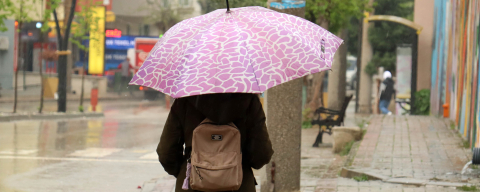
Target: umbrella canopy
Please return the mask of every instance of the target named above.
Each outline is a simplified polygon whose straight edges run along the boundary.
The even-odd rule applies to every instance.
[[[261,93],[270,88],[285,82],[311,74],[330,69],[334,54],[343,41],[339,38],[321,27],[302,18],[260,7],[233,8],[228,12],[223,8],[204,15],[182,21],[168,30],[151,51],[142,66],[129,84],[150,87],[176,98],[196,95],[216,93]]]

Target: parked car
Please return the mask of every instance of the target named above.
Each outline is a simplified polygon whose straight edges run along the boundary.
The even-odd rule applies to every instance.
[[[353,56],[349,56],[347,57],[347,61],[346,80],[346,84],[348,88],[352,89],[352,90],[356,88],[356,82],[357,64],[357,58]]]

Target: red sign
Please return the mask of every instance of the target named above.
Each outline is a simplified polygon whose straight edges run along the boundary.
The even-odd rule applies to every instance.
[[[120,30],[116,29],[112,30],[106,30],[106,37],[121,37],[122,32]]]
[[[135,54],[136,60],[135,67],[140,67],[148,56],[149,53],[153,48],[159,39],[157,38],[135,38],[135,44],[136,56]],[[138,70],[134,71],[137,72],[137,71]]]
[[[78,0],[75,9],[76,12],[80,12],[82,11],[82,7],[99,6],[105,6],[107,11],[111,11],[112,10],[112,6],[113,0]],[[47,3],[47,9],[49,9],[48,5],[50,5]],[[52,0],[47,0],[47,2],[48,2]]]

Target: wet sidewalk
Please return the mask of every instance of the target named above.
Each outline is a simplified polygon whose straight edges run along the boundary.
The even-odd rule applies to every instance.
[[[118,92],[108,92],[102,95],[99,95],[99,100],[116,100],[137,99],[142,99],[144,93],[141,91],[134,91],[132,96],[127,90],[121,93],[123,94],[118,94]],[[24,90],[18,89],[18,102],[39,102],[40,98],[40,88],[35,87]],[[8,104],[14,102],[14,90],[0,90],[0,103]],[[79,101],[81,96],[80,97],[80,93],[75,93],[67,92],[67,101]],[[84,94],[84,101],[89,102],[90,100],[91,94]],[[52,98],[44,98],[44,102],[56,102],[56,99]]]
[[[396,178],[410,178],[454,182],[463,182],[474,181],[476,179],[460,175],[461,170],[466,163],[471,160],[471,154],[470,149],[463,148],[463,140],[458,136],[456,131],[450,129],[450,122],[439,118],[423,116],[375,116],[372,120],[367,132],[358,150],[352,165],[355,168],[362,168],[381,175]]]

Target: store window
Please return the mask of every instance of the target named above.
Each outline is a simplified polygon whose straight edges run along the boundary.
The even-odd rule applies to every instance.
[[[190,5],[190,0],[180,0],[180,4],[185,7]]]
[[[143,29],[144,34],[142,35],[146,36],[149,36],[149,25],[144,25],[144,31]]]

